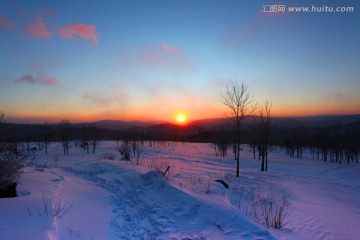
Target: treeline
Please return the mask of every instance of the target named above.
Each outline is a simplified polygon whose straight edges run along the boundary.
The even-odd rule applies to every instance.
[[[339,164],[346,163],[358,163],[360,158],[360,122],[348,124],[343,124],[337,123],[332,126],[322,128],[300,127],[288,130],[277,130],[274,126],[268,134],[265,142],[264,135],[259,122],[254,121],[253,125],[242,132],[242,144],[249,145],[253,152],[253,158],[258,159],[267,158],[268,150],[271,146],[278,146],[283,147],[288,155],[295,158],[302,158],[305,150],[310,150],[313,159],[321,160]],[[214,150],[216,155],[225,156],[229,153],[229,149],[233,151],[233,143],[234,134],[229,128],[219,127],[211,134],[211,145]]]
[[[290,133],[288,133],[284,140],[283,145],[285,148],[288,155],[292,157],[302,158],[305,149],[310,149],[313,159],[316,159],[340,164],[347,163],[359,162],[360,154],[360,122],[356,123],[344,125],[338,124],[331,127],[323,129],[310,129],[302,128],[296,129]]]
[[[45,139],[54,142],[59,142],[63,140],[65,132],[67,134],[66,138],[73,140],[79,140],[90,137],[88,135],[95,135],[98,140],[120,140],[134,138],[141,140],[160,141],[202,142],[209,142],[211,138],[211,132],[197,126],[190,125],[188,126],[180,126],[172,124],[160,124],[147,127],[139,127],[135,126],[124,130],[108,129],[98,127],[96,123],[72,123],[67,120],[63,120],[59,123],[29,124],[18,124],[0,123],[1,134],[3,139],[7,141],[18,141],[25,142],[29,140],[33,142],[41,142]]]
[[[43,124],[18,124],[0,123],[1,137],[0,141],[5,141],[13,144],[15,150],[17,144],[25,144],[27,151],[31,151],[30,143],[38,143],[37,149],[47,151],[47,143],[52,142],[63,142],[65,154],[68,150],[67,146],[69,141],[78,140],[87,152],[95,151],[96,147],[96,141],[103,140],[115,140],[113,141],[126,140],[149,141],[151,146],[154,143],[170,141],[193,142],[200,142],[211,143],[217,155],[225,156],[230,152],[234,151],[232,144],[234,137],[234,132],[230,126],[223,126],[207,130],[196,126],[179,126],[168,124],[155,125],[150,127],[135,127],[120,131],[120,130],[101,129],[94,123],[73,124],[65,119],[58,123],[54,124],[45,123]],[[243,129],[241,143],[249,145],[253,151],[254,158],[262,159],[266,160],[269,146],[280,146],[284,147],[288,155],[295,158],[302,158],[305,150],[309,148],[314,159],[338,163],[346,163],[359,162],[360,154],[360,122],[356,122],[349,124],[343,124],[337,123],[332,126],[322,128],[300,127],[284,130],[280,127],[273,126],[265,136],[263,130],[259,121],[254,121],[254,123],[248,127]]]

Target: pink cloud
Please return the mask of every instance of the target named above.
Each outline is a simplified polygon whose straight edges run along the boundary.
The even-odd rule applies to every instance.
[[[15,22],[12,21],[6,17],[2,15],[0,15],[0,27],[6,28],[10,29],[15,28],[15,24],[16,26]]]
[[[41,83],[45,85],[53,85],[57,83],[57,78],[53,77],[51,77],[47,78],[41,79]]]
[[[171,53],[176,53],[180,52],[178,48],[174,47],[171,46],[166,44],[162,44],[161,46],[166,52]]]
[[[51,36],[51,32],[48,29],[46,20],[43,17],[39,16],[35,18],[37,19],[36,20],[35,23],[32,24],[27,26],[25,29],[30,35],[36,38],[45,39],[49,38]]]
[[[53,85],[57,83],[57,78],[53,77],[48,77],[42,74],[37,74],[36,76],[31,74],[26,74],[17,79],[17,82],[25,82],[33,84],[38,83],[45,85]]]
[[[93,42],[93,44],[97,44],[98,42],[98,34],[96,31],[95,25],[86,25],[82,23],[74,25],[67,25],[61,28],[58,32],[61,36],[67,39],[74,39],[74,35],[76,35],[82,38],[89,40]]]

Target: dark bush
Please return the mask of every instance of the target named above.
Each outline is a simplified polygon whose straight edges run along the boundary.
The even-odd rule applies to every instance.
[[[6,198],[17,197],[17,190],[16,192],[17,183],[15,182],[13,183],[4,184],[0,185],[0,198]]]

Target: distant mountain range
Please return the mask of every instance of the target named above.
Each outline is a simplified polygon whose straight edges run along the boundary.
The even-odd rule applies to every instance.
[[[297,128],[324,128],[329,127],[335,125],[343,125],[358,122],[360,122],[360,114],[356,114],[354,115],[322,115],[316,116],[294,117],[274,117],[272,121],[275,130],[280,131],[289,130]],[[196,126],[205,130],[209,130],[210,131],[222,126],[231,125],[231,120],[222,118],[212,118],[210,119],[204,119],[192,121],[187,124],[187,126]],[[251,127],[256,120],[260,117],[255,116],[247,118],[244,123],[244,127],[247,128]]]
[[[218,127],[226,125],[231,124],[230,120],[222,118],[212,118],[208,119],[203,119],[191,121],[186,124],[182,125],[172,124],[173,123],[159,122],[155,123],[153,122],[131,121],[109,120],[104,120],[95,122],[98,128],[123,131],[124,130],[130,130],[139,131],[139,129],[150,128],[155,129],[153,128],[170,127],[168,126],[179,127],[185,129],[192,128],[196,127],[204,130],[213,130]],[[342,125],[345,124],[352,123],[360,121],[360,114],[353,115],[322,115],[316,116],[294,117],[273,117],[273,124],[275,128],[281,130],[285,130],[302,127],[308,128],[308,127],[312,128],[327,127],[338,124]],[[245,127],[249,127],[258,117],[254,116],[247,119],[244,123]],[[84,123],[79,123],[75,125],[84,125]]]
[[[81,137],[84,126],[95,125],[101,139],[109,139],[120,138],[126,136],[135,136],[146,138],[166,139],[200,141],[206,141],[212,134],[220,129],[230,131],[231,129],[231,120],[227,120],[220,118],[195,120],[183,125],[161,122],[122,121],[116,120],[104,120],[91,123],[77,123],[71,124],[73,133],[73,138],[79,138]],[[342,126],[349,125],[360,126],[360,114],[354,115],[327,115],[303,117],[273,117],[273,132],[279,134],[284,134],[295,129],[303,128],[310,129],[325,129],[334,126]],[[32,135],[36,135],[43,131],[43,125],[39,124],[23,124],[1,123],[0,126],[1,135],[21,137]],[[259,117],[254,116],[247,119],[244,123],[244,131],[249,131]],[[59,124],[50,124],[49,126],[54,133],[55,138],[59,135]]]
[[[148,122],[134,121],[130,121],[112,120],[103,120],[95,122],[98,128],[113,130],[123,130],[128,129],[134,127],[146,127],[150,126],[154,124],[153,122]],[[83,125],[83,123],[78,124],[81,125]]]

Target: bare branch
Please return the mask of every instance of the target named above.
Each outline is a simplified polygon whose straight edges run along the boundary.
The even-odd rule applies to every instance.
[[[228,84],[227,84],[225,93],[221,95],[222,99],[222,103],[229,109],[229,113],[227,114],[227,118],[232,121],[234,129],[235,136],[234,137],[234,147],[235,159],[237,162],[237,178],[239,175],[239,162],[241,139],[241,133],[243,125],[244,120],[254,114],[257,108],[256,104],[253,104],[254,98],[248,92],[247,86],[243,83],[240,84],[236,81],[232,81]]]

